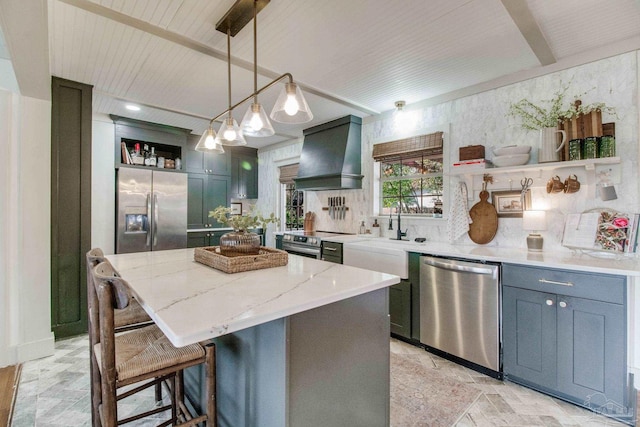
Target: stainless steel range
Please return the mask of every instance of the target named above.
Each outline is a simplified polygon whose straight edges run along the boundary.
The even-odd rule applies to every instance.
[[[289,253],[312,258],[321,259],[322,239],[339,235],[350,234],[348,233],[343,233],[320,231],[310,232],[292,231],[283,233],[283,241],[282,245],[283,249]]]

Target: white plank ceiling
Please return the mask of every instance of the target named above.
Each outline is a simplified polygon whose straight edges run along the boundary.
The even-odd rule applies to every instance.
[[[274,124],[277,134],[269,138],[248,138],[249,146],[260,147],[301,136],[302,129],[349,114],[363,117],[391,110],[396,100],[405,100],[409,104],[440,100],[512,82],[522,78],[640,48],[640,0],[273,0],[258,14],[258,41],[259,87],[288,71],[303,88],[315,120],[297,126]],[[48,49],[50,74],[94,85],[94,112],[119,115],[191,129],[201,134],[210,119],[228,107],[227,92],[226,36],[215,30],[215,25],[236,0],[48,0],[49,45],[41,48]],[[235,103],[253,92],[253,26],[251,22],[231,40],[232,68],[232,98]],[[271,88],[259,96],[268,113],[281,87]],[[142,111],[133,113],[124,109],[125,101],[142,105]],[[234,117],[240,121],[249,103],[235,110]],[[20,54],[11,48],[25,44],[9,40],[10,55]],[[545,51],[552,58],[548,65],[540,63]],[[47,0],[26,0],[39,3]]]

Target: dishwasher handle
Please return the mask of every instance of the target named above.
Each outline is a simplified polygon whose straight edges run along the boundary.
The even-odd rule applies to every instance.
[[[453,262],[449,262],[442,260],[431,258],[424,258],[422,262],[427,265],[433,266],[434,267],[453,271],[466,272],[478,274],[494,275],[495,267],[484,267],[479,265],[475,266],[463,265],[454,261]]]

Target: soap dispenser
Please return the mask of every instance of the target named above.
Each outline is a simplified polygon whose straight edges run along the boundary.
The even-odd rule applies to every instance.
[[[366,230],[366,228],[364,220],[362,220],[360,225],[359,228],[359,234],[365,234]]]
[[[373,237],[380,237],[380,226],[378,223],[377,219],[374,219],[374,223],[372,225],[371,229],[371,233]]]

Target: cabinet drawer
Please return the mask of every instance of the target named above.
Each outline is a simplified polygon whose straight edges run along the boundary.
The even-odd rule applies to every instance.
[[[336,257],[342,259],[342,250],[343,246],[342,243],[323,241],[322,244],[322,257],[327,256]]]
[[[626,292],[626,278],[622,276],[578,272],[569,270],[551,269],[508,264],[503,264],[502,275],[502,285],[569,296],[573,296],[624,305]]]

